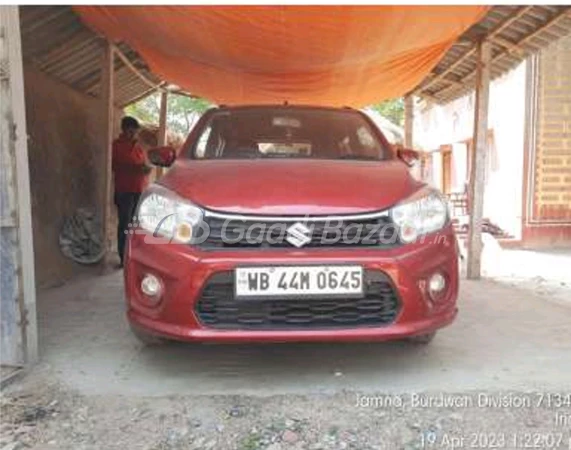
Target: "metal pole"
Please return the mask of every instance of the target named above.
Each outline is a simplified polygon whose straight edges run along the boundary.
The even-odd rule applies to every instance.
[[[485,183],[485,174],[487,155],[487,135],[491,52],[491,46],[488,42],[480,41],[477,45],[477,56],[478,64],[476,72],[475,108],[474,120],[473,153],[470,178],[470,190],[469,195],[470,205],[468,243],[467,279],[479,279],[481,275],[481,259],[482,245],[481,234],[483,214]]]

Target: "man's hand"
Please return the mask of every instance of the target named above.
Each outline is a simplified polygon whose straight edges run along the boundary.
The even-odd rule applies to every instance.
[[[134,165],[134,170],[139,173],[148,174],[152,171],[152,166],[148,165],[143,163],[144,164],[139,164],[135,166]]]

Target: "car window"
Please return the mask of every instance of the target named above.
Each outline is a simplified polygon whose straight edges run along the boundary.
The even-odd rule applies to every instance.
[[[211,126],[207,126],[200,135],[197,141],[196,150],[196,156],[199,158],[204,158],[206,154],[208,141],[212,130]]]
[[[373,129],[371,124],[361,115],[351,110],[318,109],[289,107],[283,108],[259,107],[261,108],[239,108],[214,112],[202,127],[202,130],[191,145],[191,157],[197,159],[290,158],[347,159],[381,160],[390,158],[392,154],[379,137],[380,131]]]
[[[360,144],[365,147],[375,149],[377,144],[375,139],[368,128],[361,126],[356,131]]]

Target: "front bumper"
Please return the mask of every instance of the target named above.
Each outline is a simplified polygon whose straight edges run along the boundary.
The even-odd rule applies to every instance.
[[[134,234],[129,238],[125,268],[125,285],[128,318],[133,326],[147,332],[174,339],[190,341],[237,342],[335,341],[364,341],[397,339],[431,332],[452,322],[457,314],[456,302],[458,291],[458,265],[456,240],[452,228],[448,226],[440,232],[426,237],[424,242],[418,242],[391,249],[358,248],[346,249],[297,249],[225,250],[207,251],[181,244],[146,243],[144,234]],[[232,271],[238,265],[299,265],[316,264],[360,264],[367,270],[380,271],[389,277],[398,294],[400,305],[397,317],[391,323],[379,326],[315,329],[301,327],[294,329],[216,329],[205,326],[199,321],[195,307],[208,280],[217,273]],[[159,303],[153,304],[140,290],[141,278],[148,273],[158,276],[164,283],[164,292]],[[427,293],[427,280],[434,272],[441,272],[448,281],[445,293],[435,302]]]

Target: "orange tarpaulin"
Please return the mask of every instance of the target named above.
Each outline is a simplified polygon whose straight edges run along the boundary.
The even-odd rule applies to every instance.
[[[154,73],[167,81],[220,104],[267,103],[283,103],[360,106],[404,94],[416,86],[438,62],[460,34],[484,15],[489,7],[483,6],[149,6],[75,6],[76,10],[88,25],[113,40],[123,40],[139,52]]]

